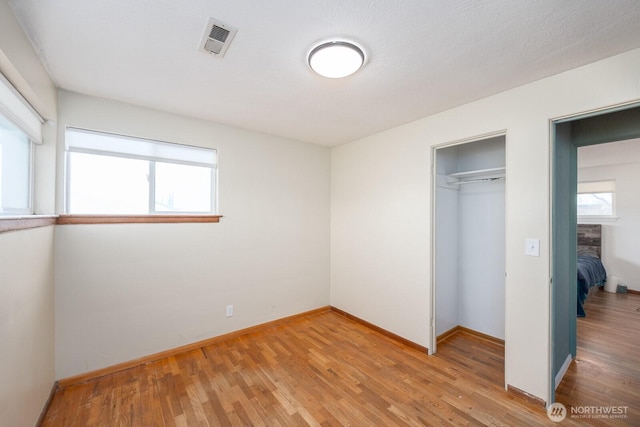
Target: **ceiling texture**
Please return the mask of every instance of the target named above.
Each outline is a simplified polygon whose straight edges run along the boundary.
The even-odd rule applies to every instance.
[[[234,0],[9,0],[10,5],[58,87],[63,89],[144,106],[306,142],[332,146],[352,141],[441,111],[589,63],[640,47],[640,0]],[[343,79],[327,79],[314,74],[307,65],[307,55],[316,44],[335,39],[353,41],[365,48],[366,62],[360,72]],[[198,50],[209,17],[239,29],[225,56],[221,58]]]

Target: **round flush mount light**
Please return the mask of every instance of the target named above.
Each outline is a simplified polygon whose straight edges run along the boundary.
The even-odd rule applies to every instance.
[[[311,69],[322,76],[330,78],[340,78],[348,76],[354,73],[360,69],[364,63],[365,58],[363,50],[352,43],[343,41],[330,41],[317,46],[309,52],[308,62]]]

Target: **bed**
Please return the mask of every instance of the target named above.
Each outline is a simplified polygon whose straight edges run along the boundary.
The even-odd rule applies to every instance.
[[[578,224],[577,233],[577,317],[584,317],[585,313],[583,305],[588,295],[591,288],[604,286],[607,276],[605,268],[601,260],[602,226],[599,224]]]

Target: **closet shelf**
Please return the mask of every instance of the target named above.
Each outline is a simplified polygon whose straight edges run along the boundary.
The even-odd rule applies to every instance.
[[[448,174],[449,177],[461,179],[468,179],[490,177],[502,177],[505,175],[506,167],[499,167],[497,168],[492,168],[484,169],[469,171],[460,172]]]
[[[505,178],[506,167],[499,167],[497,168],[491,168],[476,170],[453,173],[447,175],[447,184],[460,184],[478,182],[500,180],[506,179]]]

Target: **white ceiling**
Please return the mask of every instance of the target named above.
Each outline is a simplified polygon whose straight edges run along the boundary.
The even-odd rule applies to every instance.
[[[38,51],[56,84],[63,89],[122,101],[304,141],[332,146],[348,142],[443,110],[623,52],[640,47],[640,0],[272,0],[268,1],[176,0],[9,0],[13,10]],[[357,74],[341,80],[324,79],[308,70],[306,55],[317,43],[338,37],[355,41],[366,49],[367,63]],[[209,16],[239,29],[224,59],[197,50]]]

